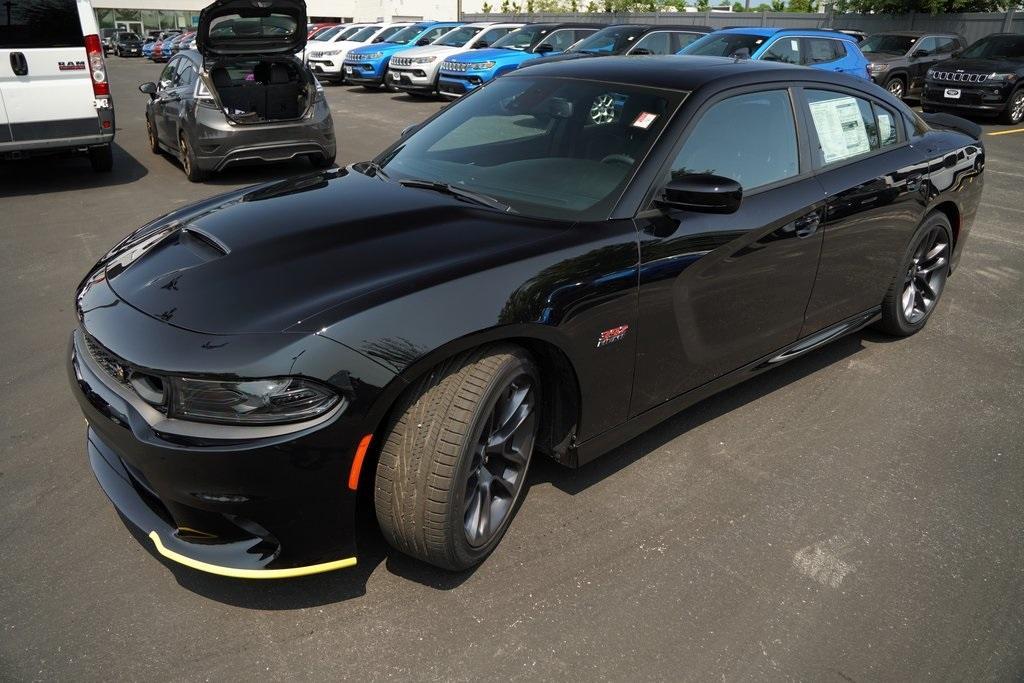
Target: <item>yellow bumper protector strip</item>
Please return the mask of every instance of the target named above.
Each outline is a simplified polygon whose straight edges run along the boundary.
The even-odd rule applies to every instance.
[[[190,558],[165,547],[156,531],[151,531],[148,536],[153,542],[158,552],[163,556],[171,560],[194,569],[214,574],[236,578],[257,579],[278,579],[295,577],[325,572],[350,567],[357,564],[357,558],[351,557],[325,563],[292,568],[270,569],[245,569],[228,567],[216,565]]]

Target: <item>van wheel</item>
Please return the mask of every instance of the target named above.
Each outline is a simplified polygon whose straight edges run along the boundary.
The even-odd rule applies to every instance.
[[[155,126],[151,118],[147,114],[146,119],[147,137],[149,146],[152,153],[159,154],[161,150]]]
[[[112,148],[110,144],[89,148],[88,153],[90,163],[94,172],[106,173],[112,171],[113,163]]]
[[[375,479],[375,513],[384,536],[395,549],[448,570],[465,570],[480,563],[494,550],[508,528],[523,490],[538,428],[541,384],[537,368],[524,350],[508,344],[472,350],[443,363],[417,382],[400,402],[382,444]]]
[[[207,172],[197,166],[192,148],[189,144],[185,134],[181,133],[179,137],[179,157],[184,171],[189,181],[194,182],[201,182],[207,178]]]

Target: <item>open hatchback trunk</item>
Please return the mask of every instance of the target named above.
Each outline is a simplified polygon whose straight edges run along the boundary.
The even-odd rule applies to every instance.
[[[207,83],[228,117],[237,123],[260,123],[301,118],[316,99],[314,79],[295,54],[305,48],[307,19],[305,2],[301,0],[218,0],[202,10],[196,38],[197,48],[203,55]]]

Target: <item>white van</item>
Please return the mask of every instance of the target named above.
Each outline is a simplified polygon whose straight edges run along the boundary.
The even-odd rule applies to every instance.
[[[0,14],[0,160],[69,150],[87,152],[94,171],[104,172],[112,169],[111,144],[115,134],[114,113],[100,36],[90,0],[4,0]]]

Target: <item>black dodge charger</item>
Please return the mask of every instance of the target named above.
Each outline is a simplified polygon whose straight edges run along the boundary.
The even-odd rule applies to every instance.
[[[346,567],[357,562],[357,506],[372,506],[384,535],[396,549],[446,569],[464,569],[481,562],[503,537],[520,500],[531,459],[544,456],[577,468],[700,399],[872,323],[897,337],[914,334],[927,323],[964,246],[981,195],[984,154],[975,125],[943,114],[927,122],[875,85],[834,73],[762,62],[693,57],[611,57],[541,65],[502,77],[416,127],[371,161],[222,195],[158,218],[116,245],[85,278],[76,294],[79,321],[68,355],[71,384],[88,421],[87,450],[98,481],[123,517],[143,532],[162,556],[194,568],[239,578],[288,577]]]

